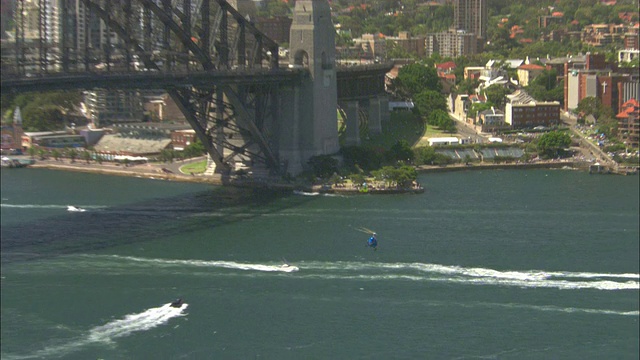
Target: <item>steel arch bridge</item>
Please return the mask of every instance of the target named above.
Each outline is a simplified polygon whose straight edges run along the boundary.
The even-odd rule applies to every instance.
[[[29,46],[25,40],[24,18],[17,17],[14,55],[2,57],[2,91],[41,91],[55,89],[164,89],[178,106],[215,164],[217,173],[229,174],[238,160],[258,164],[274,174],[287,173],[287,164],[278,153],[279,141],[285,141],[279,133],[292,124],[282,119],[291,116],[288,97],[299,93],[302,82],[309,81],[309,68],[280,68],[277,44],[256,28],[254,24],[225,0],[39,0],[39,44]],[[392,66],[385,64],[337,71],[338,97],[352,101],[384,93],[384,74]],[[51,28],[46,10],[48,2],[58,1],[61,20],[59,37],[51,41],[47,31]],[[91,36],[96,18],[102,21],[97,44]],[[17,0],[17,12],[24,13],[25,0]]]
[[[2,62],[3,88],[21,86],[27,89],[30,82],[37,89],[73,87],[91,88],[92,84],[102,88],[161,88],[167,91],[178,106],[215,163],[217,172],[228,173],[232,168],[231,160],[237,156],[244,156],[264,163],[268,168],[278,172],[279,164],[268,133],[269,125],[278,115],[274,105],[278,87],[295,83],[305,72],[279,69],[278,44],[259,31],[250,20],[235,9],[225,0],[98,0],[60,1],[58,10],[62,20],[58,41],[54,45],[46,38],[47,0],[39,0],[40,12],[39,16],[40,38],[37,53],[29,56],[24,34],[24,24],[17,18],[15,57],[13,63]],[[102,20],[106,36],[98,46],[89,40],[90,20],[96,17]],[[24,10],[25,0],[17,0],[17,12]]]

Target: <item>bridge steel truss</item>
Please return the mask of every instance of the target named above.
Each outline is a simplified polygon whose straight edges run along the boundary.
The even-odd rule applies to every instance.
[[[67,74],[135,74],[139,71],[168,74],[228,73],[257,71],[279,73],[278,44],[259,31],[251,22],[224,0],[79,0],[84,8],[84,44],[74,41],[74,23],[66,19],[80,16],[75,1],[63,0],[59,2],[62,22],[59,42],[56,47],[59,56],[51,56],[42,36],[40,40],[38,76],[53,70]],[[233,162],[239,159],[263,164],[273,173],[281,173],[277,150],[278,88],[292,79],[290,75],[277,78],[281,81],[265,81],[243,82],[219,80],[203,85],[201,80],[195,85],[178,84],[164,88],[180,109],[215,164],[217,173],[227,174],[233,171]],[[105,39],[97,47],[89,39],[89,19],[96,15],[104,24]],[[24,75],[24,27],[16,26],[16,68],[20,75]],[[44,6],[40,11],[41,29],[45,28]],[[23,6],[24,0],[18,0],[18,7]],[[43,6],[47,0],[39,0]],[[111,33],[117,34],[112,41]]]

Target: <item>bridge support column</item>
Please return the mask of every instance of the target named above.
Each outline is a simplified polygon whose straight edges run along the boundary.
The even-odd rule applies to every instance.
[[[299,120],[301,110],[300,105],[300,91],[298,87],[294,87],[291,89],[281,89],[279,117],[279,158],[282,171],[294,175],[302,172],[303,168],[302,152],[300,151],[301,133]]]
[[[381,105],[379,97],[369,99],[368,116],[368,130],[370,135],[380,134],[382,132],[381,121],[381,111],[380,107]]]
[[[345,125],[346,123],[346,130],[345,145],[349,146],[360,145],[359,113],[359,105],[358,101],[348,101],[345,112],[346,114]]]
[[[380,96],[378,97],[380,104],[380,115],[381,121],[382,123],[391,121],[390,120],[389,101],[389,99],[387,96]]]
[[[339,149],[337,121],[337,78],[335,66],[335,29],[331,20],[331,10],[327,0],[297,0],[295,4],[293,21],[290,30],[290,64],[296,67],[305,68],[309,70],[309,77],[305,78],[300,86],[299,100],[299,110],[295,113],[299,134],[298,151],[304,167],[310,157],[320,155],[329,155],[337,153]]]

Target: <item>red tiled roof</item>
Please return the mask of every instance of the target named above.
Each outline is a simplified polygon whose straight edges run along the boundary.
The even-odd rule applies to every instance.
[[[552,15],[554,17],[562,17],[565,15],[561,12],[553,12]]]
[[[486,99],[484,95],[470,95],[469,98],[470,100],[474,101],[486,102]]]
[[[439,64],[436,64],[436,68],[439,69],[455,69],[456,67],[456,66],[455,62],[451,61],[450,61]]]
[[[534,64],[524,64],[520,66],[519,65],[518,69],[529,70],[542,70],[546,69],[542,66]]]
[[[637,116],[640,111],[640,105],[637,100],[632,98],[626,102],[622,105],[622,111],[615,116],[618,118],[626,118],[635,113]]]

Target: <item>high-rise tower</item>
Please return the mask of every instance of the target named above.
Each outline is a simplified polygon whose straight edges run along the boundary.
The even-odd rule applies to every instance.
[[[487,21],[487,0],[455,0],[454,5],[454,26],[456,30],[464,30],[470,33],[475,33],[478,38],[486,39]]]

